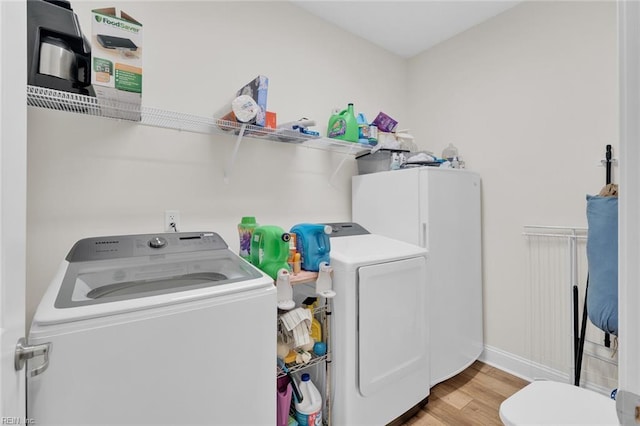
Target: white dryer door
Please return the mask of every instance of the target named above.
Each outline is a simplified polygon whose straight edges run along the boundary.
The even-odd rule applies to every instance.
[[[410,374],[417,369],[423,369],[428,363],[428,330],[426,260],[423,256],[409,259],[360,267],[358,271],[358,329],[359,389],[361,394],[366,397]]]

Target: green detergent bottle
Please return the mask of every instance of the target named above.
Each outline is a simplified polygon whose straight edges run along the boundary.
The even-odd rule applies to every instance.
[[[349,103],[347,109],[331,116],[328,123],[327,137],[337,139],[353,142],[358,142],[358,124],[355,116],[353,103]]]
[[[276,280],[279,269],[285,269],[289,271],[287,260],[289,253],[289,246],[290,234],[285,232],[281,227],[270,225],[255,227],[251,240],[251,247],[249,255],[249,262]]]

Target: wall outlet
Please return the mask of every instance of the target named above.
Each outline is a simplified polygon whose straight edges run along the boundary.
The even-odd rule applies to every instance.
[[[165,232],[177,232],[181,229],[180,220],[180,212],[177,210],[165,210],[165,223],[164,228]]]

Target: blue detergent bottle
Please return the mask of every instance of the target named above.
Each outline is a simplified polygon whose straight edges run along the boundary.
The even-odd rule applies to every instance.
[[[359,113],[356,119],[358,126],[358,142],[364,144],[369,144],[369,125],[367,119],[363,113]]]
[[[296,234],[296,249],[301,255],[301,268],[308,271],[318,272],[321,261],[329,263],[330,259],[330,240],[329,236],[332,231],[331,226],[322,224],[303,223],[295,225],[291,228],[290,232]]]

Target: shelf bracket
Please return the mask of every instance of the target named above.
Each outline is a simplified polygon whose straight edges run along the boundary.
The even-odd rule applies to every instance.
[[[335,187],[333,183],[338,173],[342,168],[344,164],[348,157],[349,156],[344,156],[329,178],[329,185]],[[352,155],[357,151],[355,146],[353,146],[349,148],[349,150],[345,153],[351,155]]]
[[[245,132],[246,128],[246,124],[242,124],[240,129],[230,158],[225,169],[224,174],[224,180],[225,184],[229,184],[232,170],[238,153],[239,147]]]
[[[345,156],[340,162],[336,168],[331,175],[329,179],[329,183],[330,185],[335,187],[334,183],[333,185],[334,180],[338,173],[341,169],[345,162],[348,157]]]

